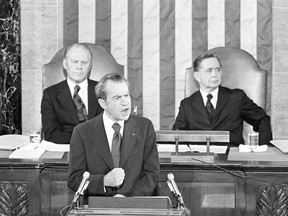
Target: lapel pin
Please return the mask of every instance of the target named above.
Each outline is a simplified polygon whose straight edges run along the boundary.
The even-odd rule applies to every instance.
[[[132,132],[132,136],[135,136],[135,133]]]

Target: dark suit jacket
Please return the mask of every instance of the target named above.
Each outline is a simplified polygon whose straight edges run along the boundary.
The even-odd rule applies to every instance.
[[[45,89],[43,93],[43,96],[41,104],[42,124],[42,128],[44,135],[45,140],[60,144],[64,143],[69,144],[74,127],[80,123],[78,118],[77,111],[76,107],[71,96],[70,90],[66,80]],[[91,80],[88,79],[88,120],[98,115],[103,111],[97,100],[95,93],[95,87],[98,82]]]
[[[120,154],[120,167],[124,169],[125,175],[125,179],[120,188],[111,188],[106,187],[106,194],[104,191],[103,179],[106,174],[114,168],[112,156],[107,139],[103,121],[103,113],[95,118],[79,125],[75,127],[71,140],[70,149],[68,186],[74,191],[76,191],[82,179],[82,175],[86,171],[90,172],[89,185],[86,194],[89,195],[108,196],[112,196],[118,193],[127,196],[148,196],[153,194],[158,180],[158,175],[160,171],[158,153],[156,143],[156,134],[151,121],[145,118],[131,115],[127,121],[125,121]]]
[[[180,104],[179,112],[173,127],[174,130],[223,130],[230,131],[230,143],[236,145],[243,144],[244,142],[242,132],[243,134],[243,120],[253,126],[253,130],[259,132],[259,144],[269,144],[269,141],[272,140],[272,135],[270,122],[270,118],[261,107],[257,106],[244,92],[243,90],[237,89],[230,89],[220,86],[219,88],[218,99],[216,108],[213,112],[213,117],[212,122],[210,122],[208,116],[200,91],[196,92],[189,97],[182,100]]]

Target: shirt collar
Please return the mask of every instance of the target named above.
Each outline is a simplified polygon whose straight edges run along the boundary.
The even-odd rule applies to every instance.
[[[212,98],[214,98],[218,97],[219,87],[217,87],[217,88],[212,91],[213,92],[208,93],[201,89],[200,88],[200,92],[203,98],[205,98],[203,97],[207,98],[207,95],[210,94],[214,97]]]
[[[110,128],[108,129],[112,128],[112,127],[114,123],[118,123],[121,127],[120,131],[121,133],[122,134],[124,127],[124,120],[123,120],[116,122],[115,122],[107,115],[106,110],[104,110],[103,115],[103,119],[104,127],[106,128]]]
[[[211,100],[211,101],[215,109],[217,104],[218,98],[219,87],[216,88],[216,89],[209,93],[206,92],[201,89],[200,90],[200,91],[204,104],[205,107],[207,100],[207,95],[210,94],[213,96]]]
[[[77,85],[82,89],[87,89],[88,85],[88,80],[86,79],[82,82],[77,84],[68,78],[67,79],[67,83],[70,88],[71,86],[74,91],[74,87]]]
[[[67,81],[67,83],[69,87],[72,97],[73,97],[74,91],[75,86],[78,85],[80,87],[80,91],[85,92],[87,92],[88,86],[88,80],[86,79],[82,82],[77,84],[68,78],[66,79]]]

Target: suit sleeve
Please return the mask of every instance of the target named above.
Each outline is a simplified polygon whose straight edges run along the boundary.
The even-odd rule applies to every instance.
[[[61,127],[58,121],[55,113],[55,109],[53,104],[53,100],[50,95],[48,91],[45,89],[43,93],[43,96],[41,104],[42,124],[42,129],[44,133],[44,136],[45,140],[61,144],[70,143],[71,133],[69,132],[65,132],[61,130]]]
[[[188,124],[186,119],[187,119],[185,112],[184,105],[183,101],[181,101],[178,114],[175,121],[172,129],[175,130],[188,130],[189,128]]]
[[[87,151],[85,143],[87,136],[87,134],[83,131],[87,130],[85,128],[81,128],[78,126],[76,126],[73,131],[71,139],[70,147],[69,160],[69,174],[67,182],[67,186],[73,191],[76,192],[81,182],[83,177],[83,173],[88,170],[89,171],[87,164]],[[90,172],[89,183],[88,187],[85,194],[88,195],[95,195],[104,196],[102,195],[109,196],[117,194],[108,187],[105,192],[104,187],[104,183],[103,181],[104,177],[110,170],[105,171],[101,172],[95,174]],[[103,166],[102,169],[106,169]]]
[[[244,93],[241,104],[242,107],[241,110],[241,114],[246,122],[253,126],[253,130],[259,132],[259,144],[269,144],[272,139],[272,131],[271,127],[270,118],[266,113],[263,108],[262,108],[255,103]]]
[[[135,190],[133,191],[131,195],[134,196],[151,196],[153,193],[156,187],[160,170],[159,160],[157,147],[156,142],[156,134],[153,126],[150,120],[149,123],[147,130],[147,134],[145,138],[143,163],[141,175],[135,186]]]
[[[86,170],[85,160],[86,158],[85,153],[84,144],[79,133],[77,129],[77,127],[75,127],[72,136],[70,145],[69,160],[69,174],[67,182],[68,187],[75,192],[76,192],[79,185],[82,179],[83,174]]]

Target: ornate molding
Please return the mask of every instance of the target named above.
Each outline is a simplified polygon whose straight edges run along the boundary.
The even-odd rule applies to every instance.
[[[259,196],[257,198],[257,207],[256,205],[257,212],[257,216],[284,216],[288,215],[288,195],[284,187],[282,186],[274,185],[271,185],[259,188],[260,190]]]
[[[0,215],[19,216],[23,216],[28,215],[29,210],[28,197],[28,184],[26,183],[16,183],[4,182],[0,182]]]

